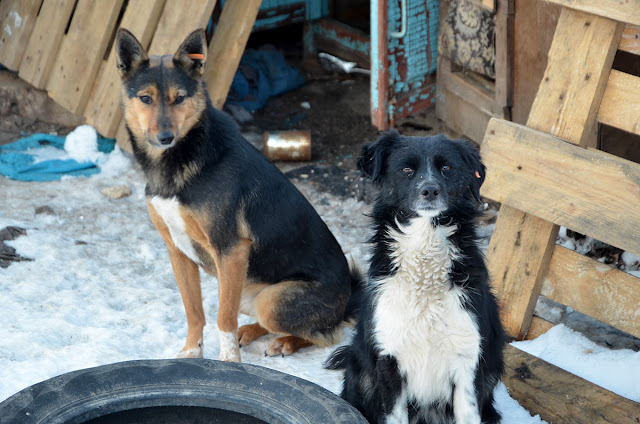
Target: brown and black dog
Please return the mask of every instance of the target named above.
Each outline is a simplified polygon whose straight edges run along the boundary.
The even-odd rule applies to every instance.
[[[196,30],[187,37],[174,55],[148,56],[144,48],[128,30],[120,29],[117,36],[117,64],[122,80],[123,111],[135,158],[143,170],[147,181],[146,196],[150,217],[168,247],[169,256],[185,307],[188,329],[186,344],[178,355],[182,357],[201,357],[203,353],[203,329],[205,321],[201,295],[199,267],[219,278],[219,308],[217,322],[220,334],[220,360],[240,361],[240,347],[269,332],[283,335],[272,342],[265,353],[269,355],[286,355],[311,344],[327,345],[338,341],[342,323],[353,318],[359,305],[360,277],[357,271],[350,270],[341,248],[326,225],[305,198],[281,172],[242,136],[234,122],[224,113],[213,108],[202,79],[207,50],[204,30]],[[238,312],[254,316],[258,322],[238,328]]]

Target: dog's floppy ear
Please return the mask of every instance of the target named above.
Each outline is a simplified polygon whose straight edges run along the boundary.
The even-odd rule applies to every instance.
[[[144,48],[132,33],[124,28],[120,28],[117,33],[116,46],[116,57],[117,67],[121,78],[125,80],[131,77],[143,64],[148,63],[148,55]]]
[[[373,183],[378,184],[381,178],[385,161],[393,145],[399,141],[400,135],[396,130],[391,130],[378,139],[377,141],[373,143],[369,142],[362,147],[357,163],[359,170],[373,182]]]
[[[206,61],[207,50],[206,37],[205,33],[203,29],[197,29],[187,36],[176,52],[173,58],[173,62],[175,66],[184,70],[190,77],[195,78],[201,76],[204,72],[204,65]]]
[[[481,201],[480,194],[480,188],[485,180],[486,172],[486,166],[482,163],[480,153],[478,149],[468,141],[464,140],[455,140],[454,143],[456,144],[462,155],[463,160],[468,168],[470,176],[470,189],[474,197],[479,201]]]

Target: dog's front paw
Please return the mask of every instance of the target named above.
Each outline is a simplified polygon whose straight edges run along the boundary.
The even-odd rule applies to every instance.
[[[176,356],[176,358],[203,358],[203,342],[201,338],[195,347],[185,346]]]
[[[230,362],[241,362],[241,358],[240,349],[238,343],[238,338],[237,331],[230,332],[226,332],[220,331],[220,352],[218,360]]]

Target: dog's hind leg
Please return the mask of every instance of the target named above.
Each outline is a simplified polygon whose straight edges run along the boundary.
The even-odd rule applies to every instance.
[[[238,332],[238,336],[240,347],[245,346],[252,342],[254,340],[260,337],[269,333],[269,331],[264,328],[258,323],[254,323],[252,324],[244,325],[239,328]]]
[[[314,344],[325,346],[335,343],[339,340],[341,334],[340,327],[344,314],[344,309],[348,296],[345,296],[344,302],[340,303],[336,294],[330,291],[323,290],[318,283],[301,281],[282,281],[264,288],[253,300],[253,310],[260,326],[269,332],[285,334],[285,336],[274,340],[267,349],[265,353],[270,356],[291,354],[300,349]]]

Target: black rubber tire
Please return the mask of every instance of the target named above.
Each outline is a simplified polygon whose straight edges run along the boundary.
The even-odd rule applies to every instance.
[[[320,424],[340,423],[351,424],[367,423],[363,416],[347,402],[329,391],[315,384],[297,377],[255,365],[230,363],[203,359],[175,359],[171,360],[147,360],[116,363],[64,374],[26,388],[0,403],[0,423],[5,424],[57,423],[78,424],[125,411],[150,409],[157,412],[160,407],[195,407],[229,411],[268,423],[297,423]]]

